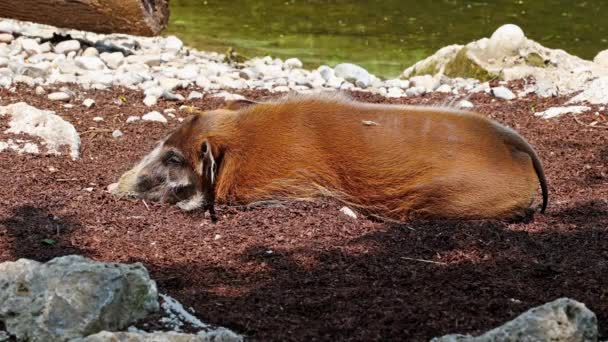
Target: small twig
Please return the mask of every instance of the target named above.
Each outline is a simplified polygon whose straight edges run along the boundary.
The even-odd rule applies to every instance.
[[[447,265],[447,263],[434,261],[430,260],[420,259],[405,257],[401,257],[401,259],[413,261],[428,263],[432,264],[443,265]]]
[[[600,125],[593,125],[587,124],[581,121],[580,120],[576,114],[573,114],[572,116],[577,123],[583,126],[585,126],[591,128],[608,129],[608,126]]]
[[[142,200],[143,203],[149,212],[150,209],[148,205],[145,200]]]
[[[75,181],[79,181],[82,179],[75,178],[71,178],[69,179],[57,179],[54,181],[61,182],[66,182]]]

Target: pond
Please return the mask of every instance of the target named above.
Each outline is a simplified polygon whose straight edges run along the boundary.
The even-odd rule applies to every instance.
[[[608,47],[608,1],[543,0],[513,0],[479,1],[451,0],[268,0],[171,0],[171,20],[165,34],[175,34],[188,44],[202,50],[225,52],[230,48],[247,57],[270,55],[281,58],[298,57],[309,69],[325,63],[331,66],[341,62],[351,62],[362,66],[379,76],[397,77],[405,68],[446,45],[467,42],[489,36],[502,24],[513,23],[521,26],[527,36],[548,47],[559,48],[584,58],[591,59],[600,51]]]

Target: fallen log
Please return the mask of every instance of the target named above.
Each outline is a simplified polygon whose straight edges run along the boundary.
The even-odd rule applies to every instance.
[[[157,35],[167,26],[169,15],[169,0],[0,0],[0,17],[28,21],[60,27],[102,33],[123,33],[144,36],[152,36]]]

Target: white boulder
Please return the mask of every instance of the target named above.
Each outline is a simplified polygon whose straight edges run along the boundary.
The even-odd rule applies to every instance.
[[[0,108],[0,117],[8,115],[12,118],[9,123],[9,128],[4,132],[8,133],[19,134],[24,133],[41,138],[45,143],[48,153],[55,154],[59,154],[60,147],[65,145],[69,146],[71,158],[75,160],[79,158],[80,138],[74,126],[51,111],[40,110],[25,103],[21,102],[5,106]]]

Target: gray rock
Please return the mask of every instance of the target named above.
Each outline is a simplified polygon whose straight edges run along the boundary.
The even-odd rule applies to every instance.
[[[351,83],[355,84],[361,88],[367,88],[371,83],[371,75],[363,68],[359,66],[349,63],[343,63],[338,65],[334,68],[335,76],[340,77]]]
[[[69,342],[116,342],[120,341],[129,342],[239,342],[244,341],[242,337],[226,329],[221,329],[200,332],[197,334],[186,334],[174,332],[156,332],[152,333],[140,332],[109,332],[105,331],[83,338],[73,340]]]
[[[99,58],[95,56],[91,57],[83,56],[79,57],[78,56],[75,60],[77,66],[84,69],[89,70],[101,70],[105,68],[105,63]]]
[[[508,342],[542,342],[546,341],[559,342],[596,342],[598,338],[597,317],[583,304],[567,298],[562,298],[527,311],[515,319],[478,337],[467,335],[449,335],[432,339],[431,342],[493,342],[497,341]]]
[[[9,44],[14,40],[14,36],[10,33],[0,33],[0,43],[4,43]]]
[[[112,136],[115,138],[119,138],[119,137],[123,136],[123,133],[119,130],[117,129],[112,132]]]
[[[494,96],[501,99],[507,100],[511,100],[516,98],[516,95],[509,89],[503,86],[501,86],[497,87],[491,88],[491,91]]]
[[[452,88],[451,86],[447,84],[444,84],[435,89],[435,91],[443,93],[450,93],[452,92]]]
[[[86,336],[105,330],[115,330],[125,328],[133,322],[159,310],[156,285],[149,277],[147,270],[140,264],[131,265],[95,262],[80,256],[67,256],[54,259],[45,264],[25,259],[0,264],[0,321],[4,322],[7,332],[19,340],[40,341],[63,341]]]
[[[71,52],[76,52],[80,50],[81,46],[80,42],[76,40],[69,40],[58,43],[53,49],[56,53],[61,54],[67,54]]]
[[[183,101],[186,99],[180,94],[176,94],[171,92],[167,90],[164,90],[162,94],[162,97],[167,100],[170,101]]]
[[[48,95],[48,99],[52,101],[69,101],[71,97],[68,93],[62,92],[54,92]]]

